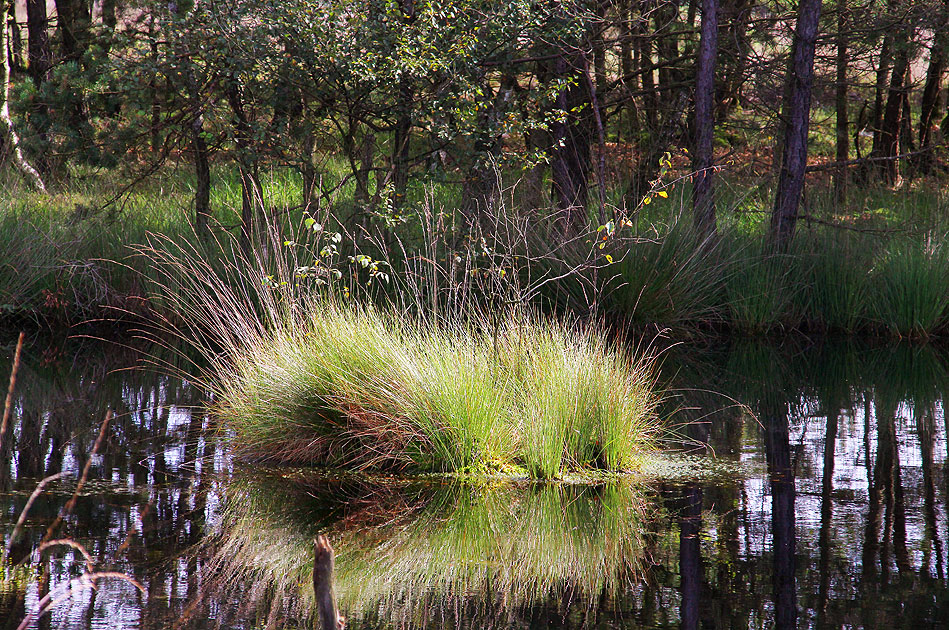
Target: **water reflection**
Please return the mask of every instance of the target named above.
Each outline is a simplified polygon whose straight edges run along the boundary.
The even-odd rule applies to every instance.
[[[593,485],[517,483],[399,482],[390,480],[342,481],[298,473],[268,476],[259,473],[233,481],[226,491],[228,505],[213,556],[225,577],[264,582],[272,592],[291,593],[308,582],[312,564],[300,562],[312,554],[312,537],[319,532],[329,532],[336,549],[336,590],[342,610],[347,611],[353,628],[383,618],[401,627],[458,626],[477,628],[518,623],[548,613],[551,600],[568,611],[563,627],[582,627],[591,611],[615,599],[640,576],[645,499],[642,486],[625,479]]]
[[[80,340],[65,344],[32,345],[20,374],[12,430],[0,456],[0,529],[8,542],[17,517],[39,478],[62,471],[74,477],[53,483],[33,508],[12,554],[27,561],[4,567],[0,584],[0,629],[14,628],[41,597],[80,572],[83,558],[68,548],[36,554],[38,543],[69,498],[107,407],[116,412],[104,450],[94,459],[90,482],[59,532],[85,545],[103,569],[122,571],[146,586],[143,595],[124,582],[103,582],[97,590],[80,591],[32,628],[310,628],[308,578],[313,534],[329,532],[337,549],[338,596],[351,627],[828,628],[938,627],[949,615],[947,528],[949,521],[949,449],[944,401],[949,381],[947,353],[930,346],[739,343],[713,348],[676,347],[664,359],[684,446],[704,472],[590,486],[344,479],[286,471],[261,471],[231,461],[209,418],[190,410],[203,396],[188,382],[139,371],[114,371],[136,363],[136,354]],[[741,474],[706,474],[724,460]],[[0,383],[5,383],[9,362],[0,356]]]

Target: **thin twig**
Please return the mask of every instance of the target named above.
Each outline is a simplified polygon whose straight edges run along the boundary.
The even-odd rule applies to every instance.
[[[858,165],[866,163],[895,161],[904,159],[931,152],[934,147],[928,147],[918,150],[894,156],[871,156],[843,161],[838,161],[830,163],[810,166],[806,167],[805,172],[809,173],[835,169],[848,166]]]
[[[97,580],[104,578],[113,578],[126,581],[144,593],[145,589],[138,581],[122,573],[108,572],[84,573],[59,586],[51,591],[37,603],[37,610],[26,615],[17,628],[17,630],[23,630],[58,604],[72,597],[73,590],[78,587],[82,589],[95,588]]]
[[[15,352],[13,365],[12,367],[2,421],[0,425],[0,454],[2,451],[4,438],[12,411],[12,403],[18,369],[20,364],[22,349],[25,337],[25,333],[21,331],[18,340]]]
[[[47,542],[51,539],[52,535],[62,522],[72,511],[77,501],[79,494],[87,479],[91,466],[93,457],[96,455],[103,441],[108,426],[112,416],[112,412],[110,408],[106,413],[105,417],[100,427],[100,431],[85,465],[83,471],[76,488],[72,496],[64,506],[55,520],[48,528],[41,543],[42,544]]]
[[[48,548],[56,546],[69,546],[79,551],[84,556],[88,573],[94,573],[94,560],[82,544],[70,539],[56,539],[41,544],[37,550],[37,553],[41,553]]]
[[[9,554],[11,548],[18,536],[27,517],[27,515],[32,505],[48,483],[53,481],[62,477],[66,473],[57,473],[41,480],[37,485],[20,514],[19,518],[9,539],[4,549],[0,565],[4,564]]]

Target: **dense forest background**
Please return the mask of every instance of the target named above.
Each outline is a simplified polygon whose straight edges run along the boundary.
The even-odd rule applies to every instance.
[[[27,0],[6,3],[4,152],[22,175],[8,174],[2,234],[6,242],[32,243],[4,263],[20,277],[0,300],[11,314],[108,303],[130,310],[148,291],[93,258],[122,259],[119,247],[147,241],[148,232],[205,244],[232,235],[270,278],[277,251],[292,250],[296,278],[346,289],[412,284],[415,293],[470,296],[471,283],[492,303],[532,302],[578,310],[602,309],[639,322],[727,325],[754,330],[796,327],[875,329],[926,337],[949,323],[949,287],[927,287],[941,298],[927,324],[914,312],[905,323],[875,311],[900,263],[918,259],[917,271],[933,281],[944,260],[947,103],[945,87],[949,2],[937,1],[604,0],[591,2],[371,1],[100,2]],[[810,236],[795,238],[802,219]]]

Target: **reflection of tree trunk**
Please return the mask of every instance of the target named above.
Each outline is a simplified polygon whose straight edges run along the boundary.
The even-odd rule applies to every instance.
[[[797,617],[795,575],[796,564],[795,559],[795,484],[791,458],[788,421],[786,410],[773,407],[768,412],[762,414],[762,419],[765,424],[765,443],[772,499],[772,550],[774,557],[773,587],[775,612],[775,629],[780,630],[795,630]]]
[[[903,572],[909,569],[908,555],[906,545],[906,533],[905,510],[901,480],[898,442],[895,423],[895,408],[889,404],[881,402],[878,395],[876,402],[876,412],[878,440],[876,472],[877,482],[882,494],[884,511],[883,520],[883,538],[880,551],[881,576],[885,584],[889,574],[889,556],[891,542],[895,560],[899,570]]]
[[[929,562],[934,558],[936,565],[936,571],[938,579],[942,580],[944,576],[943,567],[942,548],[936,514],[935,499],[934,460],[935,430],[935,410],[931,407],[918,406],[914,413],[920,445],[924,492],[924,515],[926,526],[926,538],[932,543],[932,548],[927,546],[924,552],[924,560],[921,570],[929,574]]]
[[[865,581],[872,580],[876,574],[876,557],[879,550],[879,534],[881,522],[881,495],[877,472],[877,464],[870,465],[873,460],[871,449],[870,437],[871,429],[871,409],[868,395],[864,402],[864,449],[868,483],[868,512],[862,561],[863,577]]]
[[[684,630],[698,630],[700,623],[699,607],[701,594],[703,571],[702,566],[700,533],[702,524],[702,489],[698,484],[690,483],[683,490],[684,505],[681,511],[679,520],[680,532],[679,565],[681,590],[680,627]]]
[[[819,549],[820,553],[819,568],[820,577],[819,592],[818,619],[822,618],[826,610],[829,597],[832,517],[833,513],[833,500],[832,500],[836,437],[837,437],[839,411],[835,404],[832,408],[828,408],[824,446],[821,505],[821,524],[819,536]]]
[[[342,627],[342,618],[338,615],[333,585],[334,557],[334,552],[327,538],[321,535],[314,540],[315,555],[314,559],[313,582],[315,596],[323,630],[336,630]]]

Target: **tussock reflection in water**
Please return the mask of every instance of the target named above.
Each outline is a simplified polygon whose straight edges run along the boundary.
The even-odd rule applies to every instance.
[[[404,627],[483,627],[514,622],[538,606],[560,611],[561,627],[582,626],[591,614],[638,581],[643,556],[644,490],[631,480],[614,480],[598,485],[507,483],[495,485],[454,482],[342,482],[298,474],[238,480],[229,487],[221,535],[212,542],[219,574],[247,588],[249,578],[254,590],[272,592],[292,600],[301,590],[305,597],[295,613],[308,618],[313,599],[307,588],[312,567],[312,538],[319,531],[329,531],[336,551],[336,593],[351,628],[380,619]]]

